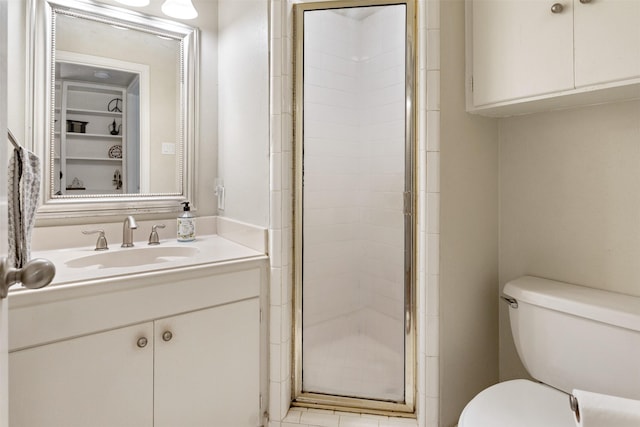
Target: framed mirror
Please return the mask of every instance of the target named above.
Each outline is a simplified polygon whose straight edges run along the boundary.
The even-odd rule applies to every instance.
[[[30,0],[30,115],[33,121],[32,148],[43,159],[42,202],[38,212],[41,217],[64,217],[118,214],[130,212],[161,212],[176,211],[183,200],[194,202],[194,156],[197,139],[198,30],[183,24],[96,2],[73,0]]]

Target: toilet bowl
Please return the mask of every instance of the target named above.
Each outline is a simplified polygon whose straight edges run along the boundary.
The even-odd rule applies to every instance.
[[[518,354],[528,372],[536,381],[521,379],[502,382],[483,390],[468,403],[460,416],[458,427],[572,427],[576,425],[569,400],[570,393],[575,389],[585,390],[640,400],[640,298],[529,276],[525,276],[508,283],[504,288],[505,300],[510,303],[509,313],[511,328]]]
[[[570,407],[568,395],[543,384],[523,379],[518,379],[504,382],[494,385],[482,391],[466,406],[459,419],[458,427],[576,427]]]

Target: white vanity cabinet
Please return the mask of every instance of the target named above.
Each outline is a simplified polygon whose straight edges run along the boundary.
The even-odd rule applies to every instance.
[[[508,115],[601,102],[640,97],[640,2],[624,0],[467,0],[467,40],[468,110],[491,115]]]
[[[11,353],[9,357],[10,371],[10,427],[62,426],[69,427],[112,427],[119,426],[144,427],[153,425],[153,345],[140,349],[136,344],[138,337],[153,336],[153,323],[146,323],[39,346]]]
[[[42,297],[45,301],[17,301],[12,308],[10,294],[10,408],[11,426],[119,427],[214,426],[254,427],[261,424],[261,398],[265,385],[266,326],[261,321],[261,292],[266,286],[266,262],[252,261],[218,267],[197,266],[183,271],[146,273],[138,282],[135,278],[115,278],[91,289],[60,289],[57,296],[53,287]],[[127,289],[126,280],[137,282]],[[126,288],[118,289],[118,281]]]
[[[254,427],[260,425],[259,408],[260,391],[259,358],[259,338],[260,310],[258,298],[247,300],[156,321],[154,327],[155,331],[154,390],[154,427],[172,427],[184,425],[201,426],[239,426]]]

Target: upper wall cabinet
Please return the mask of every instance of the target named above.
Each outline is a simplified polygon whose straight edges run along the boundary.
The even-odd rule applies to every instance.
[[[467,0],[467,111],[494,116],[504,116],[640,97],[640,0]]]
[[[575,4],[573,12],[574,22],[575,86],[579,88],[592,85],[640,78],[640,0],[574,0]]]

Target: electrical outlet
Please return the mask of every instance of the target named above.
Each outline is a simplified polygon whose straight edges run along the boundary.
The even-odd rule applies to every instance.
[[[162,143],[162,147],[161,150],[162,154],[168,155],[172,155],[175,154],[175,143]]]

